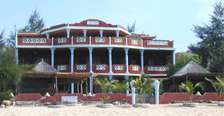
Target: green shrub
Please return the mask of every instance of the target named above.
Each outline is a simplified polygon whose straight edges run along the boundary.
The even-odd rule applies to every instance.
[[[11,95],[11,91],[7,90],[9,91],[0,92],[0,103],[4,100],[9,100],[13,97]]]

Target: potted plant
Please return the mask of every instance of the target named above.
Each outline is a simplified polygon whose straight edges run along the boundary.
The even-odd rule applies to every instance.
[[[102,95],[100,99],[102,103],[103,104],[99,104],[95,106],[102,108],[105,108],[113,106],[113,105],[108,103],[108,101],[110,98],[107,94],[109,90],[110,86],[110,83],[108,79],[106,78],[100,77],[95,79],[97,80],[95,81],[98,86],[99,84],[100,90],[101,88]]]
[[[145,99],[144,95],[146,94],[151,95],[153,91],[152,84],[152,80],[148,80],[144,77],[146,77],[146,75],[141,75],[141,76],[132,82],[134,87],[136,88],[136,92],[138,93],[138,102],[141,103],[139,104],[134,105],[137,107],[141,105],[140,104],[141,104],[142,107],[144,102],[145,104]]]
[[[183,106],[191,107],[195,107],[196,105],[196,104],[192,102],[192,97],[196,91],[197,88],[201,88],[203,86],[201,84],[203,83],[196,83],[195,85],[190,81],[186,81],[185,83],[181,83],[179,87],[181,89],[187,92],[189,96],[189,101],[184,103]]]

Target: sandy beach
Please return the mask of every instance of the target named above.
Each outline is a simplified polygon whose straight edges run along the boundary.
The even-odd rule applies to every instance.
[[[210,104],[206,104],[200,105],[194,108],[187,107],[183,107],[177,104],[172,104],[174,105],[152,105],[147,108],[120,108],[115,106],[112,108],[98,108],[93,105],[85,106],[80,106],[82,105],[76,106],[65,106],[61,108],[49,108],[45,106],[17,106],[5,108],[1,108],[0,111],[0,116],[224,116],[224,107],[220,107]]]

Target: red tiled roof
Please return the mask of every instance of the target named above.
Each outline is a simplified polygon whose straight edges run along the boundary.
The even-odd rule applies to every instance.
[[[20,37],[45,37],[45,35],[42,35],[38,33],[26,32],[22,32],[24,33],[18,33],[17,36]]]

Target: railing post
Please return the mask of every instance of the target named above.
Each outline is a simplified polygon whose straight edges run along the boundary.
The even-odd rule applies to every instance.
[[[75,71],[74,70],[73,67],[74,69],[74,52],[75,48],[70,48],[70,56],[71,54],[70,59],[71,72]]]
[[[54,56],[55,48],[51,48],[51,66],[54,67]]]

